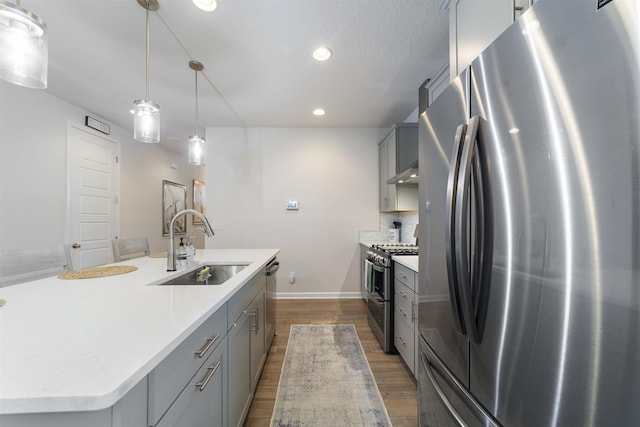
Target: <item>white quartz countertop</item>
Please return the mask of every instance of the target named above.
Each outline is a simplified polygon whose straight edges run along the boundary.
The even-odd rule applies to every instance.
[[[0,288],[0,299],[6,300],[6,305],[0,308],[0,414],[99,410],[112,406],[150,372],[161,361],[237,291],[277,253],[278,249],[197,250],[196,263],[179,272],[166,273],[166,258],[140,258],[113,265],[135,265],[139,270],[126,274],[94,279],[62,280],[54,277],[8,287]],[[155,286],[161,282],[204,264],[226,264],[247,263],[251,264],[221,286]]]
[[[419,263],[417,255],[398,255],[396,256],[392,256],[393,261],[403,265],[416,272],[418,272],[418,263]]]

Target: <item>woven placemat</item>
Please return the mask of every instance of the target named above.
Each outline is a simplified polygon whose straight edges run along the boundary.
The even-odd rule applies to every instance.
[[[76,279],[86,279],[104,277],[123,274],[135,271],[138,268],[134,266],[107,266],[105,267],[97,267],[73,271],[58,275],[59,279],[71,280]]]
[[[149,255],[148,256],[148,257],[153,258],[167,258],[167,253],[166,251],[164,252],[157,253],[153,253]]]

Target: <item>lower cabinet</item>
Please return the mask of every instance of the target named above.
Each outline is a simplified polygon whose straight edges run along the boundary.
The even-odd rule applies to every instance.
[[[160,363],[154,369],[148,376],[148,426],[160,425],[159,423],[179,395],[189,388],[189,384],[200,369],[206,368],[210,355],[219,348],[227,333],[227,309],[226,304],[211,316]],[[226,349],[226,342],[223,348]]]
[[[415,377],[418,358],[417,335],[418,337],[417,314],[416,285],[416,272],[396,262],[394,266],[394,286],[395,290],[394,299],[394,344],[400,355]]]
[[[251,343],[250,347],[251,357],[251,391],[254,393],[261,375],[266,357],[266,346],[265,342],[266,338],[265,332],[266,316],[266,290],[264,289],[253,299],[249,312],[251,316]]]
[[[241,426],[250,405],[252,396],[251,389],[251,372],[250,368],[251,362],[251,333],[250,328],[251,320],[246,310],[243,310],[239,318],[233,323],[231,328],[228,333],[228,338],[229,342],[228,347],[229,357],[228,369],[230,382],[228,389],[228,403],[229,427]]]
[[[192,379],[157,425],[159,427],[196,426],[223,427],[227,426],[226,414],[228,377],[227,364],[227,341],[225,337],[213,353],[209,356],[204,364]]]
[[[266,356],[265,340],[266,282],[266,275],[257,275],[244,288],[229,301],[229,320],[228,343],[229,359],[228,366],[229,376],[228,399],[228,427],[242,427],[252,401],[257,383],[260,377]]]

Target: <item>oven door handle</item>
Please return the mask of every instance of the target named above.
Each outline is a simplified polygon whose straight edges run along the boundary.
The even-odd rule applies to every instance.
[[[373,265],[370,260],[366,259],[365,260],[365,287],[368,293],[374,292],[373,291],[373,272],[372,274],[373,269]]]
[[[382,267],[373,263],[371,263],[373,269],[381,273],[385,273],[385,267]]]

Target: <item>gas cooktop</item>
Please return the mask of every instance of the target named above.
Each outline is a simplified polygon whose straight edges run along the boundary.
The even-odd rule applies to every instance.
[[[371,246],[371,249],[390,255],[418,255],[418,246],[406,243],[384,243],[380,244],[375,244]]]

